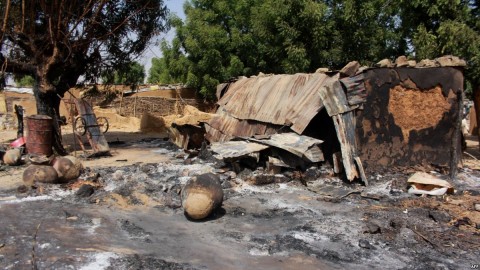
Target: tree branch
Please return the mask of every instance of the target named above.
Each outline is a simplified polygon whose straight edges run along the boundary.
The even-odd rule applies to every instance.
[[[4,55],[0,56],[0,62],[2,66],[2,71],[12,73],[33,74],[35,71],[35,65],[32,63],[28,63],[15,61],[7,58],[5,58],[2,56]]]

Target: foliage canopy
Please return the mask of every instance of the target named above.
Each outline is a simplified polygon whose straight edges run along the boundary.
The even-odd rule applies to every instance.
[[[432,1],[412,0],[391,1],[387,0],[269,0],[262,1],[248,0],[231,1],[227,0],[188,0],[184,6],[186,17],[184,22],[177,19],[172,23],[176,28],[177,33],[171,45],[161,44],[164,58],[153,64],[162,70],[161,82],[183,82],[198,89],[208,98],[212,98],[217,84],[240,75],[250,76],[260,73],[281,73],[314,72],[318,67],[340,68],[350,61],[357,60],[366,65],[370,65],[384,58],[394,59],[398,56],[405,55],[412,59],[433,58],[447,54],[453,54],[466,59],[469,65],[466,72],[467,78],[473,85],[480,85],[480,60],[480,35],[479,0],[436,0]]]

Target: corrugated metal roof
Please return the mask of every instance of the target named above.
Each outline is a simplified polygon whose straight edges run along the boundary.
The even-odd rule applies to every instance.
[[[226,112],[218,110],[216,117],[215,115],[205,126],[206,133],[206,139],[212,142],[222,142],[230,140],[235,137],[250,137],[254,135],[269,135],[277,133],[281,128],[281,126],[265,123],[260,122],[253,120],[242,120],[229,116]]]
[[[338,76],[330,77],[324,74],[315,73],[312,74],[276,75],[245,78],[231,84],[224,96],[217,102],[220,106],[218,113],[225,112],[231,117],[241,120],[254,120],[265,123],[268,123],[280,126],[289,126],[294,131],[301,134],[315,115],[323,108],[323,104],[320,98],[318,91],[320,87],[328,83],[338,80]]]

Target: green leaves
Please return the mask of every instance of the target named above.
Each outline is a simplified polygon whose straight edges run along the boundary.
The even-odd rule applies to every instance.
[[[143,66],[137,62],[133,62],[125,68],[117,70],[113,72],[104,74],[103,79],[104,83],[110,84],[112,83],[117,84],[121,84],[130,85],[132,90],[134,91],[138,85],[144,82],[145,75],[145,71]]]
[[[371,65],[384,58],[394,59],[401,54],[416,58],[434,58],[446,54],[454,54],[464,58],[468,61],[467,78],[473,79],[479,76],[479,50],[480,12],[478,0],[436,0],[432,1],[414,0],[391,1],[387,0],[240,0],[236,1],[222,0],[189,0],[185,6],[186,19],[184,23],[175,20],[177,35],[171,47],[163,48],[165,60],[164,64],[170,79],[185,82],[198,89],[206,97],[212,97],[215,92],[216,84],[240,75],[250,76],[260,73],[284,73],[313,72],[320,67],[339,69],[352,60],[357,60],[366,65]],[[169,57],[172,52],[176,57]]]

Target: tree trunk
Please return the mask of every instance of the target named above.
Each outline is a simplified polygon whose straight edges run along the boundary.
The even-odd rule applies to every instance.
[[[473,98],[475,111],[475,115],[477,122],[477,128],[476,133],[478,136],[480,142],[480,133],[478,129],[479,129],[480,119],[480,82],[473,85]]]
[[[64,148],[62,144],[62,140],[61,131],[59,123],[60,116],[59,114],[59,110],[61,98],[57,94],[56,92],[50,91],[44,92],[39,88],[38,83],[34,88],[34,93],[36,101],[37,110],[37,114],[50,116],[53,120],[53,147],[56,153],[63,156],[68,154]]]

